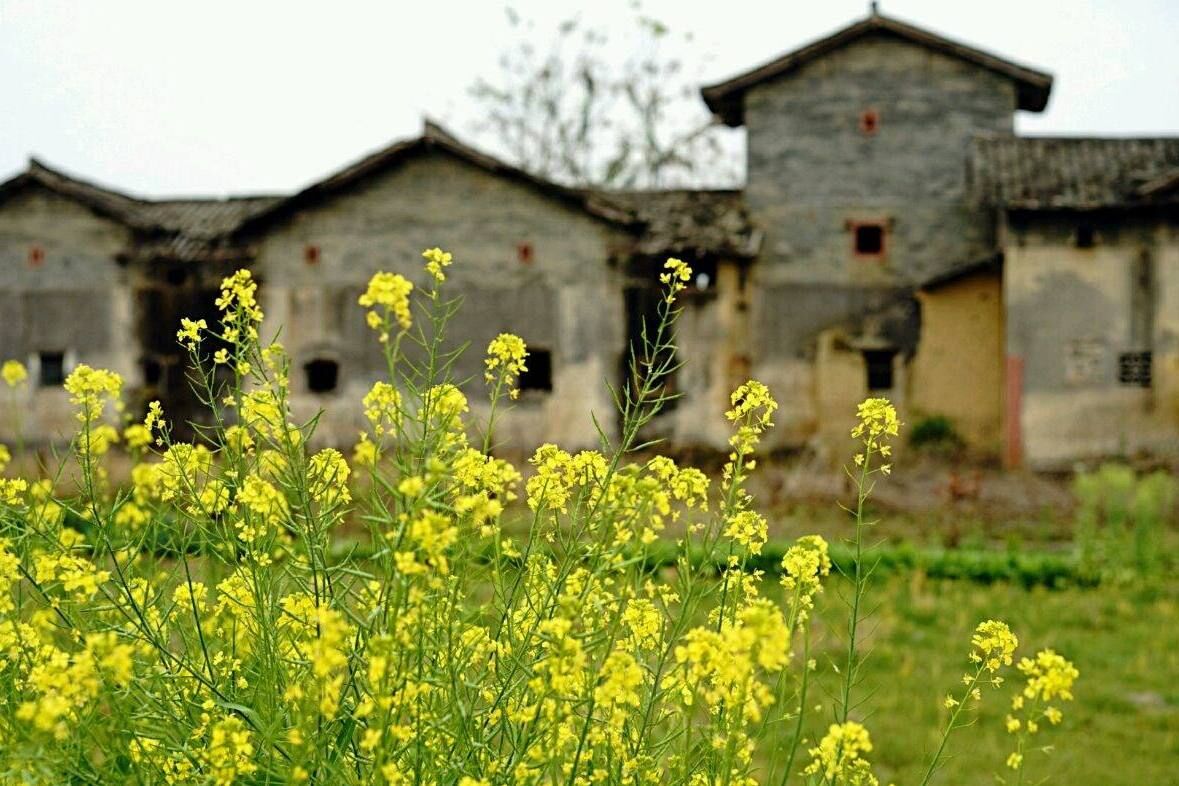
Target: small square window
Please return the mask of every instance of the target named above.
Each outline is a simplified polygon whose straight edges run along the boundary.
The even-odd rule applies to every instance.
[[[1094,247],[1096,243],[1096,233],[1093,226],[1087,224],[1077,225],[1075,232],[1075,247],[1085,249]]]
[[[552,390],[552,358],[550,350],[529,348],[525,363],[527,370],[521,373],[518,380],[518,386],[521,391],[535,390],[548,392]]]
[[[304,365],[307,389],[313,393],[322,394],[332,392],[337,388],[339,376],[339,364],[334,360],[323,358],[315,358]]]
[[[1123,385],[1148,388],[1152,386],[1152,351],[1139,351],[1121,353],[1118,358],[1118,374],[1119,382]]]
[[[878,223],[867,223],[854,225],[854,250],[856,255],[878,257],[884,255],[885,245],[885,229],[883,225]]]
[[[889,349],[885,350],[867,350],[863,352],[867,378],[867,387],[870,392],[892,390],[894,385],[894,364],[895,350]]]
[[[39,386],[44,387],[55,387],[63,385],[65,378],[65,357],[63,352],[40,352],[39,357]]]

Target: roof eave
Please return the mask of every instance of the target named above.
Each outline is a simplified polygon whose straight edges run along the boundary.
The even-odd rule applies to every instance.
[[[139,201],[125,194],[73,177],[48,166],[35,158],[30,158],[26,170],[0,184],[0,199],[29,185],[39,186],[86,207],[95,213],[133,230],[143,230],[147,228],[127,205]]]
[[[357,181],[388,166],[396,166],[398,161],[417,152],[437,150],[447,153],[498,176],[506,177],[536,189],[596,219],[628,228],[638,225],[635,217],[584,192],[539,177],[467,145],[434,121],[427,119],[421,135],[415,138],[399,141],[362,159],[311,185],[253,216],[239,225],[233,234],[241,235],[257,229],[314,201],[345,190]]]

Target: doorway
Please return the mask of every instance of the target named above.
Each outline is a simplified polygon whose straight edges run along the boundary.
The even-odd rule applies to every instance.
[[[187,347],[178,342],[176,334],[182,318],[205,321],[210,329],[219,329],[220,313],[215,303],[220,293],[220,282],[227,271],[226,266],[174,261],[157,261],[148,265],[135,287],[135,331],[141,351],[139,361],[142,382],[140,407],[155,399],[161,402],[176,440],[194,440],[201,428],[212,425],[212,416],[195,383],[200,379],[194,375]],[[207,371],[213,367],[212,355],[226,344],[209,336],[197,347],[202,367]]]

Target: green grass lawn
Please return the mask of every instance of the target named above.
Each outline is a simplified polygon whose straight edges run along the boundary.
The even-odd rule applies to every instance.
[[[866,701],[854,714],[869,727],[875,746],[872,758],[882,783],[915,784],[920,781],[929,750],[935,746],[948,715],[941,702],[948,690],[959,689],[971,632],[979,621],[990,618],[1006,620],[1021,639],[1019,656],[1050,646],[1075,662],[1081,674],[1075,689],[1076,701],[1062,705],[1066,716],[1061,726],[1041,732],[1039,743],[1055,746],[1050,754],[1029,753],[1024,783],[1035,785],[1051,774],[1051,782],[1073,786],[1124,784],[1162,784],[1179,782],[1179,587],[1174,583],[1150,590],[1113,587],[1027,590],[1008,584],[980,585],[972,582],[923,580],[920,574],[895,574],[874,580],[869,593],[875,613],[864,623],[866,659],[859,695]],[[957,786],[997,783],[996,774],[1014,783],[1013,773],[1002,765],[1013,743],[1002,727],[1013,684],[998,691],[985,689],[977,725],[957,732],[950,745],[951,757],[935,782]],[[838,595],[848,589],[848,582],[834,579],[821,599],[815,633],[820,643],[818,691],[812,692],[811,733],[821,733],[830,720],[839,679],[828,657],[840,662],[845,609]],[[813,705],[822,703],[822,712],[813,713]]]

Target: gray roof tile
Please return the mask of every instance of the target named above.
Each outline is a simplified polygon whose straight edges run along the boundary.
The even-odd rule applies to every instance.
[[[1179,137],[1140,138],[979,136],[974,140],[970,163],[970,174],[973,193],[983,203],[1015,209],[1090,209],[1131,205],[1175,197],[1175,191],[1167,185],[1179,171]]]

